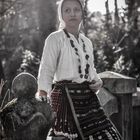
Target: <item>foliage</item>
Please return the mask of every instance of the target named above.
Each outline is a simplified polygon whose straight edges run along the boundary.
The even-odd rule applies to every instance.
[[[112,69],[112,66],[115,60],[114,59],[113,49],[115,49],[112,47],[113,45],[111,38],[105,28],[105,24],[106,24],[104,16],[101,13],[97,12],[98,13],[93,13],[88,17],[89,21],[88,21],[89,23],[88,37],[92,40],[94,49],[95,60],[95,64],[98,72],[101,72],[107,70]]]
[[[1,14],[2,14],[0,18],[1,30],[1,35],[0,33],[1,40],[1,44],[2,42],[1,48],[3,48],[3,50],[7,51],[7,57],[9,57],[8,52],[13,53],[13,52],[17,46],[18,43],[23,40],[24,34],[30,34],[30,33],[33,29],[37,29],[36,21],[35,20],[34,21],[35,17],[30,15],[32,14],[29,7],[31,6],[31,3],[30,3],[25,0],[24,1],[18,0],[6,0],[1,2],[2,9]],[[30,30],[27,29],[31,28],[30,29]],[[27,5],[28,3],[28,7]]]
[[[0,0],[0,53],[0,57],[2,62],[3,62],[5,78],[8,82],[9,84],[7,85],[11,85],[11,81],[14,77],[19,71],[22,71],[21,69],[19,70],[20,66],[25,70],[26,69],[27,71],[27,67],[23,66],[25,62],[22,61],[26,59],[21,57],[24,56],[24,51],[27,50],[33,53],[37,54],[37,57],[41,57],[42,52],[44,44],[44,40],[47,35],[54,30],[55,30],[56,20],[56,7],[55,0],[40,0],[42,1],[33,0],[27,1],[29,0]],[[38,69],[34,68],[37,69],[33,72],[36,77],[36,72]],[[32,67],[34,65],[32,64],[28,64]],[[30,63],[27,59],[28,62]]]
[[[37,77],[38,71],[39,66],[40,62],[39,56],[34,52],[31,52],[30,50],[26,50],[23,52],[22,59],[23,57],[22,62],[19,69],[18,70],[19,73],[24,72],[28,72],[35,76],[36,77]]]
[[[12,55],[10,59],[7,63],[5,67],[5,75],[8,83],[8,87],[12,86],[11,85],[11,82],[17,74],[21,73],[22,72],[28,72],[35,76],[36,78],[37,76],[38,70],[40,62],[40,60],[39,56],[36,52],[30,51],[32,50],[23,49],[23,47],[18,47],[20,48],[17,48],[13,55]]]
[[[33,41],[37,41],[36,42],[39,46],[36,47],[36,52],[40,53],[40,55],[41,55],[43,47],[42,38],[44,34],[45,38],[49,33],[55,30],[55,22],[56,16],[55,18],[56,13],[54,11],[57,9],[53,6],[55,2],[56,1],[45,0],[39,1],[33,0],[27,1],[29,0],[1,0],[0,3],[0,26],[0,50],[3,50],[6,55],[3,55],[2,59],[6,57],[7,60],[9,56],[9,54],[12,54],[22,41],[25,40],[25,37],[28,36],[33,38]],[[36,34],[38,39],[34,40],[34,35],[36,38]],[[48,10],[51,10],[52,15],[50,15],[50,11]]]
[[[138,31],[140,30],[139,23],[138,19],[140,18],[138,8],[135,7],[132,11],[131,13],[131,17],[128,16],[129,11],[127,7],[121,10],[119,10],[115,13],[110,13],[109,9],[107,9],[107,14],[103,15],[98,12],[90,13],[89,12],[87,20],[88,24],[87,30],[88,28],[88,37],[92,40],[94,48],[95,62],[96,67],[98,72],[102,72],[107,70],[112,71],[113,71],[129,76],[134,77],[136,78],[138,82],[138,86],[140,86],[140,72],[139,74],[140,66],[139,58],[140,54],[140,35]]]
[[[4,72],[7,80],[11,81],[15,75],[19,72],[24,71],[30,71],[36,77],[40,58],[42,53],[44,40],[50,32],[54,31],[56,26],[56,6],[55,2],[58,0],[50,1],[52,0],[43,0],[39,1],[33,0],[4,0],[6,1],[0,0],[0,14],[1,12],[0,21],[0,55],[2,59],[5,63],[4,64],[5,67]],[[138,4],[134,2],[127,3],[127,7],[122,9],[118,9],[117,4],[117,0],[115,0],[115,12],[111,13],[109,10],[108,0],[105,4],[106,8],[106,13],[107,14],[103,15],[99,12],[90,13],[87,6],[88,0],[85,0],[85,10],[84,31],[87,36],[92,40],[94,48],[95,61],[95,65],[98,72],[102,72],[108,70],[113,71],[137,78],[138,80],[138,86],[140,83],[140,64],[139,60],[140,54],[140,36],[139,32],[140,28],[140,13]]]
[[[5,66],[5,78],[7,81],[7,85],[9,89],[11,85],[11,83],[13,79],[17,74],[17,70],[20,66],[20,65],[22,62],[22,58],[23,50],[24,50],[22,46],[21,46],[17,48],[16,49],[13,54],[12,54],[10,58],[7,62]]]

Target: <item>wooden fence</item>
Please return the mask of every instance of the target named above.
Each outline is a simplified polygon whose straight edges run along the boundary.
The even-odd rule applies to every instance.
[[[121,133],[123,140],[139,140],[140,138],[140,125],[139,127],[140,121],[139,117],[140,115],[140,95],[138,91],[137,93],[136,79],[129,77],[116,73],[109,71],[105,71],[107,72],[100,73],[100,77],[102,78],[103,82],[103,87],[97,95],[98,95],[100,101],[103,106],[106,113],[108,115],[119,131]]]

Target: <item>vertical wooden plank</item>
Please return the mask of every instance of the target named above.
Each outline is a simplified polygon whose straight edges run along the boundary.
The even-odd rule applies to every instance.
[[[114,95],[116,95],[118,99],[119,107],[120,105],[119,112],[120,118],[118,118],[118,122],[119,121],[121,117],[121,132],[123,139],[124,140],[133,140],[133,113],[132,98],[132,94],[137,92],[137,83],[135,78],[130,77],[117,73],[109,71],[106,71],[102,73],[101,72],[100,76],[102,79],[104,84],[103,87],[107,89]]]
[[[132,94],[125,94],[125,95],[123,94],[121,98],[121,109],[120,109],[122,116],[122,134],[123,140],[133,140],[133,133],[132,135],[133,131],[133,114],[132,99]]]
[[[140,140],[140,106],[133,106],[133,140]],[[139,99],[139,101],[140,101],[140,100]]]

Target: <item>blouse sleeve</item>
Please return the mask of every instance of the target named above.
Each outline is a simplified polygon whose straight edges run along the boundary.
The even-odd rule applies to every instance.
[[[94,60],[95,60],[94,57],[94,49],[91,41],[90,40],[90,45],[92,49],[91,51],[93,54],[93,61],[92,59],[93,63],[93,65],[92,63],[93,67],[94,79],[91,79],[95,81],[101,80],[101,79],[98,74],[95,67]]]
[[[52,88],[52,84],[53,80],[57,65],[57,60],[59,52],[58,43],[58,42],[54,34],[51,34],[45,41],[45,43],[42,56],[40,65],[38,75],[38,88],[39,90],[43,90],[47,92],[47,93],[51,93],[50,92]]]

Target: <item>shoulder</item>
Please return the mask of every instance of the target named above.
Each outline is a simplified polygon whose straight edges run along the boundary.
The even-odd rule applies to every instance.
[[[57,48],[60,49],[61,43],[63,41],[61,41],[63,37],[63,33],[64,34],[62,30],[57,30],[59,31],[52,32],[46,39],[44,45],[45,46],[44,49],[48,51],[48,48],[50,50],[54,50],[52,49],[57,50]]]
[[[92,43],[90,39],[84,35],[85,34],[80,33],[80,37],[85,41],[85,43],[91,46],[92,46]]]
[[[64,34],[62,30],[57,30],[59,31],[55,31],[50,34],[46,39],[47,40],[53,40],[51,39],[55,40],[53,41],[58,40],[63,37],[63,33]]]

